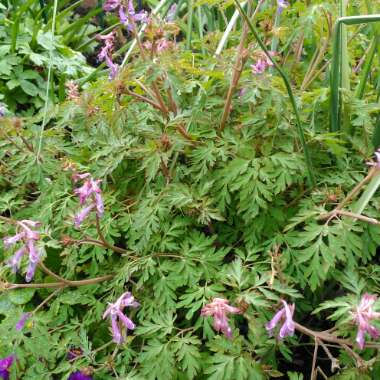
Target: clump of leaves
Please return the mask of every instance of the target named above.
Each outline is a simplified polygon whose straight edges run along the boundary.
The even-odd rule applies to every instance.
[[[376,251],[380,238],[376,214],[378,198],[373,194],[379,185],[378,163],[369,171],[363,160],[371,151],[364,126],[350,142],[328,132],[327,84],[318,79],[318,87],[296,94],[302,118],[306,141],[313,163],[317,185],[310,189],[295,117],[287,93],[275,70],[253,75],[249,65],[255,65],[258,47],[249,31],[241,67],[236,65],[234,44],[219,58],[185,50],[175,27],[162,28],[161,21],[153,19],[146,35],[138,41],[138,53],[125,69],[119,68],[114,80],[100,78],[80,95],[76,94],[53,110],[46,126],[31,118],[22,121],[2,119],[4,139],[0,142],[1,193],[0,206],[3,235],[14,236],[16,221],[31,219],[40,222],[39,246],[43,253],[32,284],[25,284],[19,273],[13,274],[6,264],[12,254],[3,251],[0,339],[2,357],[14,352],[18,363],[17,371],[26,379],[63,379],[78,371],[98,379],[266,379],[283,376],[296,380],[323,373],[338,379],[375,377],[378,369],[375,336],[377,313],[376,297],[362,294],[378,292],[380,280]],[[235,70],[242,70],[233,91],[224,128],[219,125]],[[277,52],[273,59],[281,63],[290,55],[296,64],[298,48],[289,43],[286,52]],[[367,334],[363,352],[358,353],[356,324]],[[354,107],[354,112],[371,121],[374,116],[365,108]],[[20,332],[14,328],[25,312],[32,313]],[[303,22],[315,9],[305,11],[296,1]],[[264,22],[274,7],[266,7],[258,20]],[[316,350],[302,350],[309,336]],[[307,30],[305,44],[310,49],[313,33]],[[326,353],[329,365],[318,359],[318,351]],[[268,335],[278,328],[282,330],[279,340]],[[289,24],[297,22],[290,8]],[[87,207],[78,224],[73,221]],[[298,67],[299,73],[308,72],[304,67]],[[84,181],[78,191],[78,178]],[[304,61],[312,60],[307,52]],[[358,202],[354,199],[363,190]]]

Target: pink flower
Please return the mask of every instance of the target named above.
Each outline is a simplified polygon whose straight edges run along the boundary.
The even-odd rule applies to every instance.
[[[285,0],[277,0],[278,8],[278,12],[283,12],[281,11],[289,6],[289,2]]]
[[[78,188],[74,189],[74,193],[79,197],[79,201],[81,205],[87,204],[74,218],[75,227],[79,227],[81,224],[93,209],[96,209],[97,216],[100,218],[104,213],[104,205],[99,185],[102,180],[94,180],[89,173],[79,174],[77,173],[73,175],[74,184],[81,180],[85,180],[84,181],[83,185]]]
[[[23,246],[18,249],[10,259],[8,262],[8,264],[12,269],[16,273],[19,269],[21,260],[24,255],[28,254],[29,262],[25,279],[26,279],[27,283],[31,281],[34,275],[37,266],[41,258],[41,253],[37,250],[35,246],[35,242],[40,240],[40,233],[31,229],[40,225],[40,222],[33,221],[29,220],[21,220],[16,223],[17,227],[20,231],[19,231],[12,237],[7,237],[3,239],[5,248],[7,249],[21,240],[23,242]]]
[[[228,319],[227,314],[240,314],[241,310],[238,308],[230,306],[228,300],[220,298],[214,298],[211,303],[207,304],[202,308],[201,312],[201,316],[212,316],[214,319],[213,327],[217,332],[221,331],[228,339],[232,338],[232,330],[228,323]]]
[[[115,32],[113,31],[105,35],[97,35],[97,39],[100,40],[104,41],[104,45],[100,51],[98,55],[98,59],[101,61],[105,61],[110,70],[110,76],[109,74],[110,79],[114,79],[118,71],[118,65],[117,65],[113,62],[112,57],[114,47],[115,37]]]
[[[9,368],[12,366],[13,362],[15,359],[14,355],[11,355],[3,359],[0,359],[0,377],[4,380],[8,380],[9,378]]]
[[[295,304],[289,305],[286,301],[282,300],[284,307],[277,312],[274,316],[271,321],[267,323],[265,327],[271,337],[273,334],[273,332],[279,322],[283,321],[282,327],[280,329],[278,337],[281,339],[285,338],[287,336],[294,336],[295,326],[293,319],[293,316],[295,308]]]
[[[117,0],[107,0],[103,7],[104,10],[108,12],[112,11],[116,11],[118,10],[120,22],[126,26],[130,31],[134,30],[135,22],[148,22],[148,15],[146,11],[141,11],[136,13],[132,0]],[[125,5],[127,1],[127,6]]]
[[[123,310],[126,307],[131,307],[135,308],[139,306],[139,304],[134,298],[130,292],[125,292],[119,297],[115,303],[108,303],[108,306],[103,316],[103,319],[110,317],[111,319],[111,324],[113,339],[115,343],[119,344],[123,342],[123,337],[120,329],[124,326],[126,331],[135,329],[135,325],[131,319],[124,315]]]
[[[253,74],[260,74],[264,73],[267,68],[273,66],[273,64],[271,60],[264,54],[266,53],[261,52],[260,54],[259,52],[259,57],[256,62],[256,63],[250,66]],[[269,54],[273,57],[275,54],[275,52],[269,52]]]
[[[358,326],[358,330],[356,340],[360,348],[363,349],[365,345],[365,333],[368,333],[373,339],[377,339],[379,337],[380,333],[378,329],[370,324],[371,320],[376,319],[380,319],[380,313],[373,310],[373,307],[377,299],[377,295],[372,295],[365,293],[362,297],[360,302],[356,309],[352,314],[354,321]]]
[[[175,18],[175,14],[176,16],[178,6],[177,3],[173,3],[169,9],[167,13],[165,21],[166,20],[168,22],[173,22]]]

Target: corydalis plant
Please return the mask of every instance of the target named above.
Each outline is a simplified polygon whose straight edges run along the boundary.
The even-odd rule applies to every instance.
[[[106,65],[110,69],[109,76],[110,79],[114,79],[116,76],[118,72],[118,65],[113,62],[112,56],[114,48],[115,38],[115,32],[113,31],[105,35],[97,35],[97,39],[103,41],[104,45],[100,51],[98,55],[98,59],[101,61],[105,61]]]
[[[266,329],[269,333],[270,336],[273,336],[274,331],[277,325],[281,322],[283,322],[279,332],[278,336],[281,340],[287,336],[293,336],[295,329],[295,324],[293,320],[293,316],[295,308],[295,304],[289,305],[286,301],[282,300],[284,307],[279,310],[274,316],[271,321],[266,324]]]
[[[370,324],[371,320],[380,319],[380,313],[373,310],[373,308],[377,298],[376,296],[365,293],[362,297],[359,304],[356,308],[352,314],[354,320],[358,327],[358,333],[357,331],[356,341],[361,350],[365,345],[365,334],[367,333],[374,339],[379,338],[380,333],[378,329]]]
[[[85,173],[81,174],[75,173],[72,178],[75,184],[79,181],[84,181],[82,186],[74,190],[74,192],[79,198],[80,204],[85,206],[74,218],[75,227],[79,227],[84,220],[89,214],[91,211],[95,210],[98,218],[102,217],[104,213],[104,206],[100,188],[99,184],[102,180],[94,180],[89,173]]]
[[[103,316],[103,320],[108,317],[111,319],[111,327],[112,331],[113,339],[115,343],[119,344],[123,342],[123,338],[122,331],[124,325],[126,331],[135,329],[135,325],[131,319],[124,315],[123,311],[125,307],[131,307],[135,308],[139,306],[139,304],[130,292],[125,292],[119,297],[115,303],[108,303],[108,306]]]
[[[107,0],[104,5],[103,9],[108,12],[113,11],[118,11],[119,15],[120,22],[126,26],[129,31],[135,31],[135,26],[137,22],[148,22],[148,13],[145,11],[141,11],[136,13],[132,0],[127,1],[119,0]]]
[[[214,329],[218,332],[222,332],[227,338],[232,339],[232,330],[228,323],[228,314],[240,314],[241,312],[240,308],[234,307],[229,305],[229,301],[225,299],[218,298],[214,298],[212,302],[204,306],[201,311],[201,316],[212,316],[214,320],[213,325]]]
[[[36,249],[35,242],[40,240],[40,233],[31,229],[40,226],[40,222],[28,220],[23,220],[16,222],[18,232],[13,237],[5,237],[3,240],[5,249],[7,249],[19,242],[24,243],[14,254],[8,262],[8,264],[16,274],[19,269],[22,257],[27,254],[29,262],[27,269],[25,278],[27,282],[31,281],[34,275],[37,266],[41,258],[41,252]]]

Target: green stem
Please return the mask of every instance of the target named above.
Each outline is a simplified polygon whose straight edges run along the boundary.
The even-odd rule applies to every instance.
[[[186,42],[186,48],[188,51],[191,47],[192,34],[193,12],[194,4],[193,0],[188,0],[188,16]]]

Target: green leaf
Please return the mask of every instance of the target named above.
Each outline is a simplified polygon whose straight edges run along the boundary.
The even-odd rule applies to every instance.
[[[35,293],[35,289],[31,288],[25,288],[23,289],[18,289],[11,291],[8,295],[10,301],[14,304],[18,305],[22,305],[28,303],[33,297]]]

